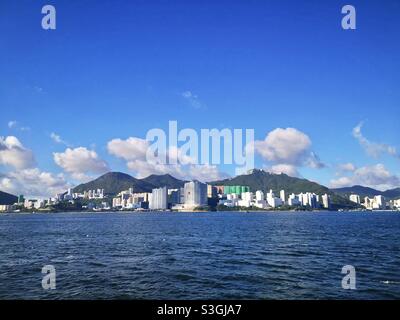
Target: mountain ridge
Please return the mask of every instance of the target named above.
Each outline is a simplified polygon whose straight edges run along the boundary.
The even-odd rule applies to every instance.
[[[11,205],[17,202],[18,201],[18,197],[9,193],[5,193],[7,192],[0,191],[0,205]]]
[[[208,182],[213,185],[242,185],[249,186],[251,191],[261,190],[267,192],[271,189],[278,193],[281,189],[285,190],[287,196],[292,193],[311,192],[322,195],[326,193],[330,195],[332,199],[332,204],[337,207],[348,207],[350,208],[356,206],[349,199],[329,188],[314,182],[301,178],[291,177],[285,174],[273,174],[263,170],[255,169],[250,173],[223,180]],[[176,178],[169,174],[159,175],[151,175],[142,179],[135,178],[127,174],[119,172],[109,172],[88,183],[81,184],[74,188],[74,192],[81,192],[96,189],[104,189],[106,194],[113,195],[133,187],[134,192],[151,192],[152,189],[166,186],[171,189],[183,187],[185,181]]]
[[[272,190],[276,193],[283,189],[286,193],[286,198],[289,194],[293,193],[297,194],[303,192],[303,193],[308,192],[315,193],[321,195],[326,193],[331,196],[332,204],[336,207],[347,207],[351,208],[355,206],[351,201],[337,194],[327,187],[303,178],[292,177],[282,173],[280,174],[275,174],[258,169],[254,169],[248,174],[241,175],[233,178],[212,182],[213,185],[242,185],[250,187],[250,191],[254,192],[257,190],[261,190],[265,192]]]
[[[361,186],[362,185],[355,185],[350,187],[336,188],[330,189],[333,191],[343,196],[348,196],[352,194],[357,194],[361,196],[359,197],[373,197],[377,195],[383,195],[385,198],[390,199],[399,198],[400,196],[400,187],[398,188],[390,189],[383,191],[378,190],[373,188]]]

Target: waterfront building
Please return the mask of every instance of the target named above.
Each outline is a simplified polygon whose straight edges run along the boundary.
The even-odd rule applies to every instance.
[[[264,194],[261,190],[257,190],[259,191],[256,191],[256,201],[260,201],[265,200]]]
[[[285,197],[285,190],[281,190],[280,193],[280,198],[283,203],[285,203],[286,202]]]
[[[207,197],[210,198],[217,198],[218,193],[218,189],[215,186],[211,185],[207,185]]]
[[[323,208],[328,209],[330,209],[331,205],[331,200],[329,195],[327,194],[323,194],[321,198],[322,198],[322,204]]]
[[[350,194],[349,200],[357,204],[360,204],[361,202],[360,196],[356,194],[352,194],[351,196]]]
[[[185,183],[184,188],[184,203],[186,208],[192,208],[200,206],[204,206],[208,204],[207,195],[207,185],[198,181],[193,181]]]
[[[152,192],[151,200],[150,205],[150,209],[155,210],[164,210],[168,208],[168,194],[166,186],[161,188],[153,189]]]
[[[386,208],[386,205],[384,197],[381,195],[376,195],[378,196],[374,196],[374,198],[365,197],[364,199],[364,203],[362,205],[368,210],[381,210]]]
[[[168,189],[168,203],[172,204],[173,205],[181,203],[181,190],[180,188],[178,189]]]
[[[243,193],[251,191],[249,190],[251,189],[247,186],[224,186],[224,194],[226,195],[231,194],[235,194],[240,195]]]
[[[374,197],[375,207],[377,209],[385,209],[386,205],[385,202],[385,200],[384,196],[380,195],[378,195]]]
[[[10,212],[14,210],[15,210],[15,206],[13,205],[0,205],[0,212]]]
[[[274,208],[281,206],[283,203],[281,199],[281,198],[275,196],[274,192],[271,190],[267,193],[266,198],[268,205]]]
[[[393,210],[400,210],[400,199],[396,199],[398,200],[391,200],[390,203],[390,208]]]
[[[293,192],[290,196],[289,194],[288,203],[288,205],[291,206],[300,206],[302,204],[300,200],[299,201],[299,196],[294,194]]]
[[[224,186],[213,186],[216,188],[218,196],[219,195],[223,195],[224,193]]]
[[[20,195],[19,194],[18,199],[17,201],[19,205],[25,204],[23,203],[25,202],[24,195]]]
[[[242,207],[251,207],[253,204],[254,197],[253,193],[249,192],[246,192],[241,194],[241,200],[238,201],[238,205]]]
[[[306,194],[308,198],[308,205],[313,209],[318,208],[318,204],[319,202],[316,194],[312,193],[308,193]]]

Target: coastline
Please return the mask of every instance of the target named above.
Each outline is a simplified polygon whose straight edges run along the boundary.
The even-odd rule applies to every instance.
[[[76,211],[78,210],[64,211],[56,211],[40,210],[36,211],[6,212],[0,212],[0,216],[9,215],[21,215],[44,214],[66,214],[70,213],[107,214],[117,213],[132,214],[145,214],[149,213],[168,214],[191,213],[210,213],[214,214],[230,212],[235,213],[271,213],[275,214],[284,213],[290,213],[294,214],[301,213],[342,213],[340,214],[355,213],[357,214],[362,213],[400,213],[400,210],[394,210],[389,209],[385,210],[228,210],[224,211],[200,210],[187,210],[183,211],[165,210],[142,210],[138,211],[132,210],[86,210]]]

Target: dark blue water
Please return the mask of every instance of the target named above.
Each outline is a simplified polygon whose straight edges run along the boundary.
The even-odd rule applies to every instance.
[[[271,299],[400,299],[400,214],[392,213],[163,213],[128,214],[120,213],[60,214],[10,215],[0,217],[0,299],[116,299]],[[51,264],[56,268],[56,290],[46,291],[41,287],[41,267]],[[341,270],[344,265],[353,265],[356,269],[356,290],[343,290],[341,286],[342,275]]]

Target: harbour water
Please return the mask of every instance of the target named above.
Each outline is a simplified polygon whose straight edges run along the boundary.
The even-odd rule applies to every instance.
[[[221,212],[217,213],[97,213],[19,214],[0,215],[0,299],[400,299],[400,214],[392,212],[366,213],[358,212],[346,213],[330,212],[308,213],[293,213],[289,212],[269,213]],[[343,290],[341,284],[344,275],[340,272],[344,265],[353,265],[356,270],[356,290]],[[42,288],[42,269],[43,265],[53,265],[56,270],[56,290],[46,290]]]

